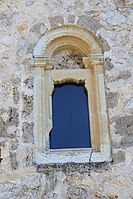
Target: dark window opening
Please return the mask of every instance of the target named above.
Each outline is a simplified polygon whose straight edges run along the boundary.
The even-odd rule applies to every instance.
[[[50,148],[53,149],[57,149],[76,148],[89,148],[91,147],[90,136],[90,126],[89,122],[88,103],[88,98],[83,84],[70,83],[66,83],[68,84],[55,85],[54,94],[53,92],[52,101],[52,110],[53,128],[50,134]]]

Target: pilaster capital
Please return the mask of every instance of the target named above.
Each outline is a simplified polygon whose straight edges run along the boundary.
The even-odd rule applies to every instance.
[[[104,61],[103,56],[102,54],[90,54],[90,61],[92,65],[102,65]]]
[[[52,70],[53,69],[54,61],[53,59],[50,59],[46,57],[40,56],[35,56],[34,59],[34,67],[41,67],[45,69],[43,70]]]
[[[88,57],[83,57],[83,63],[85,68],[87,69],[91,69],[95,66],[98,65],[102,65],[103,63],[103,55],[101,54],[90,54],[90,56]]]
[[[85,69],[91,69],[92,67],[92,66],[91,62],[90,57],[83,57],[83,62]]]

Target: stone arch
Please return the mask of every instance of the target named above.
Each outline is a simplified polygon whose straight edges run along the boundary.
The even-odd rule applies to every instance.
[[[62,49],[63,48],[67,48],[74,49],[78,51],[83,54],[84,57],[88,57],[90,54],[97,55],[95,54],[102,55],[103,53],[103,48],[102,48],[100,43],[94,34],[84,28],[81,27],[76,25],[65,25],[67,26],[62,26],[55,29],[49,31],[44,35],[41,38],[34,49],[34,53],[33,53],[35,57],[43,56],[49,58],[51,58],[54,53],[58,50]]]

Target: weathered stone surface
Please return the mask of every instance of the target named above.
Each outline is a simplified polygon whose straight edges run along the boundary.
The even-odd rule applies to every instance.
[[[130,72],[131,71],[121,71],[120,73],[115,80],[117,80],[121,79],[125,80],[131,77],[132,76]]]
[[[117,8],[121,8],[125,6],[126,5],[126,1],[124,0],[115,0],[117,1],[114,0],[114,4],[116,4]]]
[[[22,61],[22,64],[24,68],[25,75],[28,76],[33,75],[32,71],[33,73],[33,56],[32,58],[30,54],[30,57],[27,58]]]
[[[33,123],[30,123],[24,122],[22,126],[23,136],[23,142],[28,143],[33,143]]]
[[[47,29],[47,28],[43,22],[39,23],[34,25],[33,26],[30,31],[34,33],[39,34],[39,35],[44,33]]]
[[[99,41],[100,42],[102,47],[104,51],[109,51],[110,49],[110,47],[108,43],[105,39],[106,38],[103,38],[100,34],[96,37],[98,37]]]
[[[68,23],[74,23],[75,21],[75,16],[73,15],[69,15],[68,18]]]
[[[2,149],[2,156],[3,160],[0,164],[0,199],[7,199],[78,199],[129,199],[133,198],[133,134],[133,119],[132,78],[132,68],[133,58],[132,42],[133,4],[132,0],[115,0],[111,1],[89,0],[70,0],[66,1],[58,0],[38,0],[8,1],[1,0],[0,3],[0,95],[0,141]],[[51,165],[40,165],[36,169],[34,155],[35,157],[33,138],[33,120],[32,116],[33,110],[33,82],[34,78],[32,73],[33,69],[33,51],[37,41],[45,32],[62,25],[68,25],[64,23],[79,25],[92,32],[99,40],[104,52],[106,77],[108,77],[107,86],[109,90],[109,116],[111,121],[110,128],[111,129],[113,161],[112,163],[94,164],[73,164],[75,163],[61,165],[57,164]],[[69,53],[60,52],[57,56],[56,61],[56,67],[77,67],[82,68],[80,55]]]
[[[76,199],[77,197],[86,199],[89,198],[90,194],[88,196],[87,190],[83,187],[85,186],[81,187],[83,186],[78,187],[80,186],[73,186],[68,188],[68,192],[69,198],[73,198]]]
[[[125,155],[124,151],[119,150],[117,153],[114,153],[113,158],[114,163],[118,163],[126,161],[125,160]]]
[[[117,105],[118,101],[118,93],[110,92],[108,94],[108,108],[113,108]]]
[[[30,89],[34,88],[33,87],[33,78],[31,77],[27,78],[29,79],[24,80],[25,86]]]
[[[52,28],[54,28],[60,26],[64,24],[64,21],[62,16],[55,16],[57,17],[53,17],[49,18],[49,21]]]
[[[26,52],[26,54],[31,53],[29,54],[33,54],[34,46],[35,48],[35,43],[31,44],[30,43],[27,47]]]
[[[7,136],[6,128],[6,124],[3,120],[1,116],[0,118],[0,136],[4,137]]]
[[[114,66],[111,62],[111,60],[108,56],[106,59],[105,57],[104,67],[105,65],[105,70],[112,70],[110,69],[114,68]]]
[[[75,69],[73,68],[77,69],[75,68],[79,69],[77,68],[83,68],[82,58],[81,54],[76,52],[72,50],[64,50],[66,51],[62,51],[56,54],[55,53],[54,60],[55,60],[54,64],[54,68],[57,69],[71,69],[69,68],[73,69],[71,68]]]
[[[23,102],[23,107],[22,112],[22,116],[25,117],[31,114],[33,109],[33,96],[24,95],[22,96]]]
[[[12,78],[11,82],[13,85],[13,95],[14,103],[17,104],[18,103],[20,99],[20,95],[19,88],[21,80],[20,78]]]
[[[18,164],[16,152],[10,152],[10,155],[11,167],[14,171],[15,170],[18,168]]]
[[[16,150],[18,147],[18,140],[16,139],[12,139],[10,142],[10,150]]]
[[[9,138],[12,139],[17,137],[17,134],[20,134],[17,132],[19,132],[18,128],[17,130],[16,127],[12,126],[9,126],[7,129],[7,133]]]
[[[118,12],[117,10],[113,11],[109,10],[109,11],[102,12],[100,15],[101,19],[105,21],[107,21],[108,25],[113,26],[120,26],[126,22],[126,18],[123,14]]]
[[[30,6],[34,4],[36,2],[33,0],[26,0],[24,1],[26,6]]]
[[[20,93],[17,87],[14,87],[13,90],[13,94],[14,98],[13,96],[14,100],[14,103],[17,104],[19,102],[20,98]]]
[[[46,174],[49,174],[57,172],[61,170],[62,171],[66,174],[68,173],[68,174],[77,172],[78,173],[82,174],[86,173],[89,174],[92,170],[96,172],[101,172],[99,171],[105,170],[105,171],[110,169],[111,164],[109,163],[90,163],[92,164],[88,163],[75,163],[71,162],[73,163],[57,164],[47,164],[38,165],[37,170],[38,172],[42,172]]]
[[[9,110],[9,117],[7,123],[8,126],[18,126],[18,118],[19,116],[18,109],[10,107]]]
[[[126,109],[132,112],[133,112],[133,98],[132,96],[129,100],[125,101],[124,105]]]
[[[24,158],[23,163],[24,161],[24,166],[29,167],[27,166],[32,166],[33,164],[33,148],[32,147],[28,148],[27,146],[26,152],[26,156]]]
[[[82,26],[90,30],[94,33],[96,33],[96,32],[101,26],[99,22],[99,21],[96,20],[92,18],[88,18],[90,17],[86,15],[82,15],[84,16],[81,16],[77,22],[77,24]]]
[[[117,133],[118,133],[123,136],[121,143],[122,146],[124,147],[128,146],[132,146],[133,142],[133,124],[132,120],[133,122],[133,117],[131,116],[121,116],[123,117],[119,117],[115,119],[116,125],[115,124],[116,132]]]
[[[112,82],[115,81],[116,82],[122,80],[120,81],[125,80],[126,80],[132,77],[131,73],[129,72],[131,71],[120,71],[120,72],[117,76],[116,74],[112,76],[108,77],[108,82]]]

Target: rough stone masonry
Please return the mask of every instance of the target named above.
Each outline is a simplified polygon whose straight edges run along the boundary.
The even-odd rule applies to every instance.
[[[98,199],[133,199],[133,31],[132,27],[133,23],[133,4],[132,0],[51,0],[48,1],[44,0],[0,0],[0,138],[1,156],[2,160],[0,164],[0,198],[3,199]],[[79,25],[87,29],[96,36],[103,47],[104,51],[104,61],[108,101],[107,99],[108,106],[110,125],[112,151],[113,161],[111,162],[99,164],[81,164],[67,163],[62,165],[58,164],[37,166],[34,163],[33,108],[33,49],[40,38],[49,30],[67,24],[72,24]],[[55,55],[57,61],[55,67],[59,67],[71,65],[77,66],[82,65],[80,55],[72,52],[63,53]],[[58,58],[61,60],[58,64]]]

